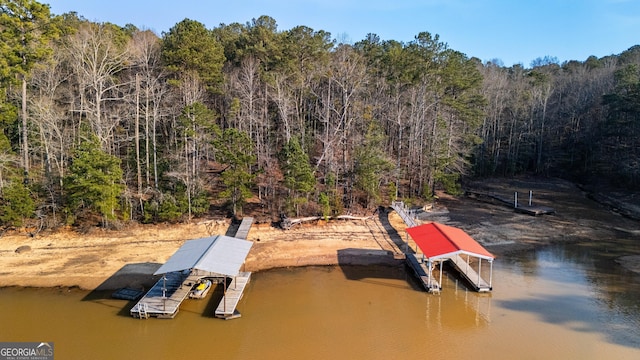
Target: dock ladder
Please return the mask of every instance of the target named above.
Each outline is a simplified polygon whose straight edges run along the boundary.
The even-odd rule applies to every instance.
[[[148,307],[147,303],[141,303],[143,304],[139,304],[138,309],[139,318],[142,319],[148,319],[149,315],[148,314]]]

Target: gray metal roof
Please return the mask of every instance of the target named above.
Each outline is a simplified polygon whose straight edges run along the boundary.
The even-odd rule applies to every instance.
[[[251,241],[219,235],[216,236],[187,241],[168,259],[166,263],[159,268],[154,274],[155,275],[179,271],[195,269],[230,277],[237,276],[253,244]]]

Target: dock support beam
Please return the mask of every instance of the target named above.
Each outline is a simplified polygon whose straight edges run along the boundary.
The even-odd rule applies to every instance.
[[[493,261],[490,261],[490,272],[489,285],[491,291],[492,289],[492,275]]]

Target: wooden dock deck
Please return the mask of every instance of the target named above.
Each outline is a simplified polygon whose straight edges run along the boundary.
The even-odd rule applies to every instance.
[[[521,213],[530,215],[535,216],[549,214],[553,214],[555,213],[555,209],[550,207],[542,206],[538,206],[520,205],[514,209],[516,210],[514,211]]]
[[[177,315],[180,305],[188,296],[191,291],[193,286],[202,276],[181,272],[172,272],[164,275],[140,300],[137,304],[132,307],[130,314],[134,317],[144,319],[151,317],[164,318],[173,318]]]
[[[486,201],[486,199],[490,199],[501,204],[511,207],[517,212],[534,216],[549,214],[555,214],[555,209],[551,207],[546,206],[532,205],[533,204],[526,205],[522,205],[516,201],[517,197],[514,199],[510,199],[500,195],[492,193],[487,193],[478,191],[466,190],[466,194],[480,201]]]
[[[415,254],[411,253],[406,255],[406,260],[409,266],[411,267],[423,286],[428,292],[439,292],[441,289],[441,287],[437,280],[433,276],[433,275],[429,269],[428,269],[426,264],[418,259]]]
[[[225,293],[214,314],[216,318],[231,319],[240,317],[241,315],[236,309],[237,306],[243,295],[245,289],[250,280],[251,272],[240,272],[238,276],[233,279],[226,289]]]
[[[462,277],[466,279],[474,288],[477,292],[488,292],[492,290],[491,285],[480,276],[477,271],[467,264],[464,259],[460,256],[456,254],[449,259],[454,266],[458,271]]]
[[[246,240],[251,227],[254,220],[252,217],[244,217],[241,222],[237,231],[234,237],[237,238]]]

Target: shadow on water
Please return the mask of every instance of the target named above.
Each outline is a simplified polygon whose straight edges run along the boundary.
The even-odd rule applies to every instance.
[[[395,259],[392,252],[381,250],[359,249],[350,248],[338,250],[338,265],[347,280],[363,282],[380,286],[399,288],[409,288],[416,291],[424,291],[424,289],[414,277],[402,259]],[[390,282],[387,280],[404,280],[407,285],[402,285]]]
[[[205,307],[203,312],[201,313],[201,317],[206,318],[215,318],[215,311],[222,299],[224,294],[224,283],[220,282],[212,289],[213,291],[209,294],[208,294],[206,298],[198,301],[206,301],[207,303]]]
[[[625,269],[615,262],[616,257],[627,253],[625,241],[607,243],[601,241],[584,243],[551,246],[510,260],[505,264],[515,273],[520,273],[530,279],[539,279],[537,284],[538,290],[535,296],[497,301],[499,306],[516,311],[534,314],[543,322],[566,327],[570,331],[599,334],[612,343],[638,349],[640,345],[640,276]]]
[[[516,311],[533,313],[543,321],[556,325],[561,325],[572,331],[587,333],[598,333],[616,344],[640,349],[640,332],[636,318],[635,324],[629,319],[616,319],[618,315],[611,309],[607,319],[603,319],[604,315],[594,310],[593,300],[579,295],[543,295],[533,298],[506,300],[497,301],[499,306]]]
[[[162,264],[156,263],[136,263],[134,264],[127,264],[113,274],[97,287],[85,296],[81,301],[88,301],[104,305],[110,307],[120,307],[112,303],[113,298],[112,296],[115,291],[119,289],[126,288],[141,291],[143,294],[153,286],[161,277],[153,274]],[[130,310],[139,299],[133,300],[122,300],[122,309],[118,312],[118,316],[123,316],[130,317]]]
[[[390,250],[374,249],[344,248],[337,251],[338,266],[340,267],[346,279],[355,281],[359,281],[376,285],[389,287],[404,288],[409,287],[414,290],[421,291],[422,287],[413,278],[406,267],[404,259],[399,256]],[[397,230],[391,225],[388,215],[391,210],[381,206],[377,211],[379,223],[384,229],[387,235],[382,239],[374,239],[379,243],[382,248],[384,246],[379,242],[387,242],[393,245],[399,249],[403,249],[405,244]],[[407,286],[393,284],[385,280],[406,280]]]

